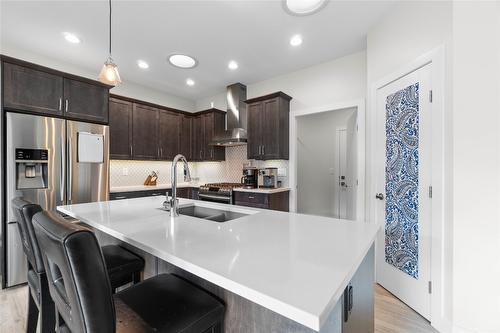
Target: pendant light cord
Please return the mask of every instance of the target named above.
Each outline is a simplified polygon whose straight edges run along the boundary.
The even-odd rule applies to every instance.
[[[109,56],[111,59],[111,54],[112,54],[111,50],[112,46],[112,9],[111,0],[109,0]]]

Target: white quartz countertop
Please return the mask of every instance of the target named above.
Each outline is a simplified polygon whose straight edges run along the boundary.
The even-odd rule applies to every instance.
[[[245,213],[249,215],[222,223],[186,216],[171,219],[169,213],[160,209],[164,197],[147,197],[142,198],[62,206],[58,210],[112,236],[130,244],[202,278],[299,323],[318,331],[335,305],[374,241],[378,227],[371,223],[348,221],[316,216],[282,212],[184,199],[179,199],[181,206],[194,204],[206,207],[222,209]]]
[[[282,187],[278,188],[255,188],[251,189],[243,188],[234,188],[233,191],[241,192],[258,193],[269,194],[282,192],[286,192],[290,191],[290,188],[285,187]]]
[[[149,186],[144,185],[124,186],[115,186],[110,188],[110,193],[130,192],[141,191],[153,190],[164,189],[171,189],[171,184],[157,184],[159,185]],[[179,188],[192,187],[199,188],[200,185],[197,183],[178,183],[177,187]]]

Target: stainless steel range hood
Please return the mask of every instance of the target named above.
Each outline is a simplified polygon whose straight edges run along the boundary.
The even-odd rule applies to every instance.
[[[210,145],[221,146],[230,146],[247,145],[247,106],[245,102],[246,98],[246,86],[240,83],[235,83],[227,87],[227,105],[228,105],[226,117],[226,129],[222,134],[216,135]]]

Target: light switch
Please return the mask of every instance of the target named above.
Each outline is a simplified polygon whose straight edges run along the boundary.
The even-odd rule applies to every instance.
[[[285,168],[278,168],[278,176],[281,177],[286,177],[287,175],[287,169]]]
[[[124,176],[128,176],[129,172],[128,168],[124,167],[123,169],[122,167],[122,175]]]

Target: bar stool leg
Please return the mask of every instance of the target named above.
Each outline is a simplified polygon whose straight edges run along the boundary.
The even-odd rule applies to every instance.
[[[29,333],[36,333],[38,318],[39,311],[37,306],[31,294],[31,290],[29,290],[28,293],[28,309],[27,313],[26,332]]]
[[[40,302],[40,333],[52,333],[55,331],[56,323],[56,315],[54,302],[50,296],[47,283],[45,283],[46,290],[43,290],[41,294],[42,296]]]
[[[140,282],[141,280],[141,273],[142,272],[138,271],[133,274],[133,284],[136,284]]]

